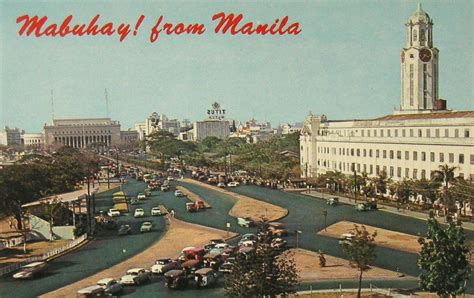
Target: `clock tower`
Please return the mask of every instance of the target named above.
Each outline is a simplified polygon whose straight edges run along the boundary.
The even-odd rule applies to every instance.
[[[401,102],[400,111],[409,112],[431,111],[435,109],[435,100],[438,99],[438,64],[439,52],[437,48],[433,47],[433,23],[428,14],[422,8],[419,3],[417,10],[411,15],[406,24],[406,45],[401,51]]]

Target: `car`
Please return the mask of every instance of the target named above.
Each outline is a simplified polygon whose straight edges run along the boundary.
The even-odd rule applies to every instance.
[[[225,273],[223,274],[230,273],[231,273],[233,269],[234,263],[234,262],[229,260],[225,262],[219,267],[219,271]]]
[[[151,210],[151,215],[154,216],[160,216],[162,215],[160,207],[153,207]]]
[[[339,199],[336,197],[332,198],[331,198],[326,201],[327,204],[331,206],[335,206],[339,204]]]
[[[109,209],[108,213],[107,211],[108,216],[113,217],[117,217],[121,215],[120,211],[116,209],[112,209],[114,208],[110,209]]]
[[[225,188],[226,187],[225,183],[221,182],[220,181],[217,185],[217,187],[221,188]]]
[[[186,204],[186,210],[189,212],[194,212],[198,211],[198,209],[195,204],[194,202],[189,202],[187,203]]]
[[[233,182],[230,182],[226,185],[229,187],[236,187],[240,184],[237,182],[231,181]]]
[[[135,209],[134,213],[134,217],[136,218],[140,217],[144,217],[145,215],[144,209],[142,208],[139,208]]]
[[[105,290],[102,286],[96,285],[92,285],[94,286],[89,286],[85,288],[78,290],[77,295],[76,293],[76,298],[80,298],[97,297],[103,297],[106,295]]]
[[[170,186],[168,185],[162,185],[161,187],[161,191],[165,192],[169,190],[170,188]]]
[[[175,179],[173,177],[169,176],[167,177],[167,181],[172,181]]]
[[[288,242],[281,238],[276,238],[272,240],[271,245],[272,248],[279,249],[286,247],[287,243]]]
[[[238,244],[240,247],[244,242],[249,241],[255,242],[257,240],[257,236],[255,234],[247,233],[249,234],[244,234]]]
[[[354,235],[350,233],[346,233],[342,234],[339,238],[339,242],[338,240],[339,244],[349,243],[348,244],[352,243],[352,241],[354,237]]]
[[[148,221],[147,221],[143,223],[142,224],[140,228],[140,232],[150,232],[152,228],[152,223]]]
[[[164,265],[161,269],[161,273],[165,273],[172,270],[181,269],[181,266],[182,262],[177,260],[173,260],[173,261]]]
[[[118,234],[119,235],[126,235],[131,234],[131,229],[130,225],[122,225],[119,227]]]
[[[247,217],[238,217],[237,219],[237,223],[239,226],[248,228],[254,225],[254,223],[252,219]]]
[[[26,265],[22,266],[18,272],[13,275],[14,280],[15,279],[23,279],[32,278],[38,275],[46,269],[47,263],[45,262],[33,262]]]
[[[185,196],[183,192],[180,190],[176,190],[174,194],[176,198],[177,197],[181,197]]]
[[[173,261],[170,259],[160,259],[156,260],[154,265],[150,268],[150,271],[154,274],[160,274],[164,273],[163,270],[164,267],[168,264],[172,263]],[[172,269],[180,268],[179,267],[179,265],[177,263],[175,268]],[[168,270],[172,270],[171,268]]]
[[[218,243],[216,244],[215,244],[214,248],[225,249],[230,247],[231,246],[227,243]]]
[[[140,203],[140,201],[138,199],[134,198],[130,200],[129,204],[132,205],[139,205]]]
[[[217,283],[218,277],[217,272],[215,271],[211,268],[204,268],[197,270],[195,273],[195,277],[196,285],[199,287],[207,287]]]
[[[174,269],[169,271],[164,274],[164,279],[165,287],[172,289],[178,289],[186,287],[188,283],[189,279],[189,278],[184,270],[183,270]]]
[[[221,243],[225,243],[224,239],[211,239],[209,242],[209,244],[211,244],[215,245]]]
[[[102,287],[105,291],[105,293],[111,295],[119,293],[123,290],[123,286],[116,280],[112,278],[106,278],[99,280],[97,283],[97,285]]]
[[[146,188],[144,192],[146,197],[150,197],[152,195],[151,190],[151,188]]]
[[[143,193],[139,193],[137,197],[138,200],[145,200],[146,199],[146,195]]]
[[[288,231],[285,229],[283,224],[278,222],[272,222],[268,223],[269,227],[269,229],[272,233],[275,236],[279,237],[288,235]]]
[[[127,270],[126,275],[122,276],[120,279],[120,283],[123,285],[139,285],[150,280],[151,275],[150,271],[143,268],[135,268]]]

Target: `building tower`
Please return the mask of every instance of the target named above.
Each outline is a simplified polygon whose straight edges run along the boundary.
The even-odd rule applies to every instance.
[[[400,111],[413,112],[431,111],[436,109],[435,102],[438,98],[438,66],[439,50],[433,46],[433,23],[428,14],[422,8],[419,3],[417,10],[411,15],[406,24],[406,45],[401,51],[401,100]]]

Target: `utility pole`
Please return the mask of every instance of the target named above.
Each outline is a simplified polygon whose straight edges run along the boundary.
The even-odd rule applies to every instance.
[[[327,218],[328,212],[327,210],[323,210],[324,222],[324,228],[325,232],[327,229],[326,230],[327,224]]]
[[[357,194],[358,190],[357,183],[357,175],[355,170],[355,166],[354,169],[354,199],[355,201],[353,202],[357,203]]]

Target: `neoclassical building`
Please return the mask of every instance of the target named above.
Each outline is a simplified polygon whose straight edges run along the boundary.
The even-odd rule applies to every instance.
[[[89,145],[94,143],[109,146],[119,144],[121,140],[120,125],[119,121],[114,121],[109,118],[92,118],[88,119],[54,119],[52,125],[45,125],[43,129],[44,139],[46,146],[57,145],[62,145],[77,148],[85,148]]]
[[[474,181],[474,111],[456,111],[448,110],[445,101],[438,98],[438,70],[439,50],[433,46],[433,22],[427,13],[419,6],[406,23],[406,43],[401,52],[401,92],[400,107],[392,114],[373,119],[359,120],[328,120],[326,116],[317,116],[310,114],[306,119],[300,135],[300,162],[302,177],[316,177],[328,171],[339,171],[346,174],[361,173],[365,172],[370,176],[375,176],[384,170],[393,180],[430,178],[433,172],[443,163],[456,168],[456,175]]]

